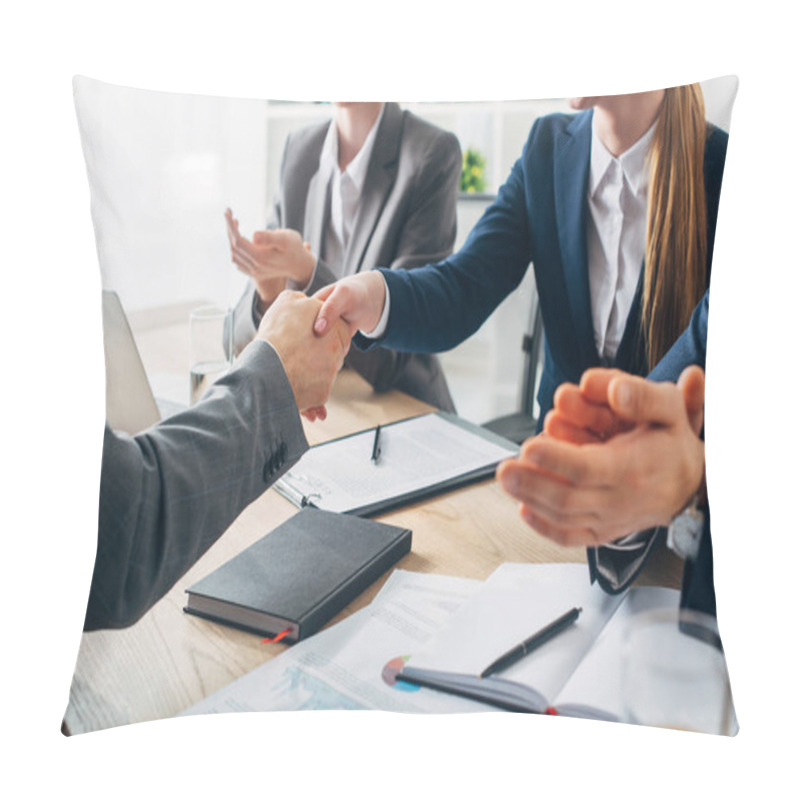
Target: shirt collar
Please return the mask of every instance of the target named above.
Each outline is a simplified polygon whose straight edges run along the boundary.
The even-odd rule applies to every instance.
[[[613,162],[618,162],[633,192],[637,193],[647,185],[648,179],[646,168],[647,156],[656,126],[657,119],[642,137],[627,150],[616,158],[609,152],[596,133],[594,121],[592,127],[591,162],[590,166],[589,189],[590,196],[594,195],[607,172]]]
[[[344,171],[354,183],[359,193],[363,186],[372,150],[373,150],[378,128],[382,119],[385,108],[385,103],[382,108],[359,151]],[[338,170],[338,138],[335,120],[331,120],[324,142],[320,159],[320,168],[326,170],[333,171]]]

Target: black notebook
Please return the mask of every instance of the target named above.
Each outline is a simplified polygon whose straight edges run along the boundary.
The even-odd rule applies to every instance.
[[[411,549],[411,530],[352,516],[306,508],[188,589],[185,612],[263,635],[274,636],[288,629],[283,641],[294,642],[312,635]]]

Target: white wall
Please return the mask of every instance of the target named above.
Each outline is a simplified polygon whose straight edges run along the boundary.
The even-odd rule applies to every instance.
[[[104,287],[117,290],[127,311],[205,298],[223,303],[232,302],[243,281],[230,263],[223,212],[227,205],[236,210],[245,228],[260,225],[266,213],[265,185],[267,168],[265,103],[261,101],[162,93],[115,87],[90,79],[75,78],[75,99],[87,167],[92,178],[92,212]]]

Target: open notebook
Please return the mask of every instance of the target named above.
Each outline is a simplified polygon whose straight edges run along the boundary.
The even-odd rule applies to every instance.
[[[678,605],[679,592],[663,588],[635,588],[624,594],[609,595],[590,583],[585,565],[540,565],[507,563],[499,567],[438,632],[423,652],[412,655],[397,677],[402,680],[480,701],[508,710],[618,721],[623,713],[620,692],[621,647],[625,624],[630,615],[646,608]],[[477,677],[495,659],[574,606],[583,608],[577,622],[501,673],[484,678]]]

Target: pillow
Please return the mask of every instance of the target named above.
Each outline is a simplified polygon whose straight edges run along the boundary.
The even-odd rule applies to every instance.
[[[335,263],[336,246],[361,269],[387,265],[392,302],[387,338],[403,351],[403,321],[435,323],[454,287],[438,283],[441,270],[408,271],[464,247],[454,272],[475,270],[476,282],[460,286],[456,317],[481,316],[485,299],[501,293],[501,306],[440,360],[458,413],[475,423],[519,411],[519,395],[530,396],[525,364],[538,355],[527,338],[534,310],[541,307],[548,354],[527,372],[537,378],[540,404],[520,410],[541,420],[559,383],[578,380],[588,362],[574,357],[577,335],[594,337],[592,320],[605,306],[610,336],[626,337],[625,310],[616,319],[611,307],[634,301],[638,270],[619,296],[587,269],[578,249],[584,232],[591,252],[601,252],[615,237],[596,237],[583,199],[586,185],[610,203],[647,176],[644,155],[591,161],[591,114],[563,101],[389,104],[375,112],[378,123],[346,178],[361,191],[364,207],[348,216],[348,196],[335,200],[326,140],[334,109],[327,103],[290,103],[170,94],[120,87],[78,76],[74,82],[76,109],[89,181],[102,284],[119,298],[162,416],[189,404],[189,314],[201,304],[237,310],[226,331],[245,321],[254,335],[263,298],[232,259],[224,211],[231,208],[246,239],[269,226],[298,230],[316,259],[311,286]],[[256,410],[248,378],[130,440],[107,430],[104,452],[98,556],[87,623],[96,632],[84,635],[65,720],[69,734],[205,710],[375,707],[407,711],[430,693],[395,680],[408,651],[388,649],[368,665],[361,658],[368,615],[353,614],[306,647],[285,645],[183,614],[184,590],[294,513],[290,505],[266,487],[304,447],[283,366],[264,347],[247,348],[228,375],[251,376],[264,366],[271,370],[264,426],[277,419],[288,443],[269,455],[273,469],[255,474],[253,465],[272,444],[246,431]],[[480,579],[504,561],[585,561],[584,549],[568,549],[532,533],[511,497],[486,485],[430,500],[427,508],[398,511],[393,519],[415,528],[415,547],[401,567],[421,577],[394,576],[380,596],[369,590],[350,611],[371,601],[395,612],[427,580],[428,590],[451,598],[417,632],[416,644],[437,636],[451,608],[479,595]],[[668,584],[670,592],[641,593],[626,606],[683,602],[713,614],[710,539],[701,525],[701,554],[686,571],[657,536],[587,553],[591,575],[611,597],[639,573]],[[306,428],[310,439],[354,432],[374,424],[374,405],[394,417],[421,410],[406,395],[381,396],[349,373],[324,427]],[[736,78],[723,78],[701,84],[706,116],[714,128],[705,155],[710,231],[714,226]],[[705,357],[703,301],[685,336],[667,356],[674,381],[685,364]],[[607,703],[619,717],[624,713],[622,691],[610,699],[591,680],[578,699]],[[114,516],[113,529],[103,529],[103,496],[122,497],[132,517]],[[206,450],[204,403],[217,403],[214,456]],[[592,650],[622,674],[622,611],[610,655]],[[571,181],[539,163],[548,150],[568,168]],[[434,312],[414,307],[411,275]],[[621,365],[645,375],[641,354],[632,353]],[[141,496],[153,486],[140,476],[160,473],[157,496]],[[370,261],[383,242],[396,256]],[[406,389],[401,380],[385,385],[375,376],[373,387]],[[473,536],[455,539],[454,518]],[[164,529],[169,524],[181,533],[175,547]],[[373,227],[360,234],[372,202]],[[574,220],[570,238],[558,213]],[[714,732],[735,733],[733,718]],[[163,547],[148,546],[147,536],[160,537]],[[581,143],[565,156],[566,140]],[[445,580],[451,571],[473,578]],[[511,174],[496,206],[495,194]],[[581,98],[589,110],[599,99]],[[124,538],[135,523],[137,539]],[[277,395],[289,400],[270,409]],[[626,174],[615,185],[614,169]]]

